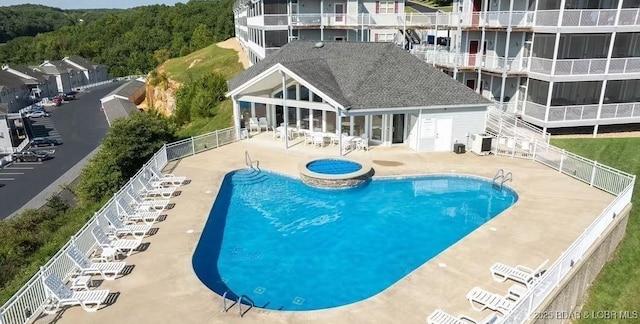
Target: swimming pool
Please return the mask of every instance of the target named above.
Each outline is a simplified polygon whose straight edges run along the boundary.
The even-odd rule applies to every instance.
[[[321,174],[328,174],[332,175],[339,174],[346,174],[353,173],[362,169],[362,165],[356,162],[347,160],[337,159],[318,159],[308,163],[306,167],[309,171]]]
[[[473,177],[443,175],[393,179],[375,179],[366,185],[346,190],[326,190],[306,186],[299,180],[268,172],[241,170],[226,175],[213,206],[192,260],[195,273],[206,286],[220,295],[228,291],[228,296],[247,296],[258,307],[277,310],[309,310],[329,308],[353,303],[375,295],[387,288],[516,202],[517,194],[507,187],[500,191],[492,188],[491,181]]]

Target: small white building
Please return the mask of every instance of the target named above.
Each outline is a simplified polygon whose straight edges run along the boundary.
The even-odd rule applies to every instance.
[[[282,126],[327,133],[345,134],[367,137],[370,145],[394,146],[407,146],[418,152],[452,151],[454,143],[468,144],[470,134],[485,132],[486,111],[491,102],[464,85],[391,43],[349,42],[312,42],[296,41],[291,42],[229,81],[229,90],[227,94],[233,101],[235,126],[239,135],[243,124],[248,124],[251,117],[265,117],[271,127]]]

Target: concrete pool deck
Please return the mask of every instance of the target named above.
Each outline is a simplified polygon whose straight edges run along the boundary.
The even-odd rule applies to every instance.
[[[519,202],[491,220],[381,293],[360,302],[327,310],[296,312],[282,312],[252,308],[240,319],[237,304],[226,313],[222,312],[222,299],[203,285],[196,276],[191,265],[191,259],[223,178],[228,171],[245,168],[245,151],[249,152],[253,161],[259,161],[260,168],[281,172],[298,177],[298,163],[314,157],[336,157],[337,147],[313,149],[299,144],[285,151],[281,142],[264,134],[249,140],[235,143],[170,163],[164,171],[188,177],[192,182],[181,187],[181,194],[172,199],[176,207],[167,211],[167,219],[156,224],[158,233],[143,240],[150,243],[147,250],[128,257],[126,262],[135,266],[131,273],[114,281],[102,282],[99,288],[119,293],[114,303],[94,313],[86,313],[79,307],[72,307],[55,316],[40,317],[35,323],[112,323],[116,322],[155,323],[425,323],[428,315],[438,307],[453,315],[464,314],[476,319],[483,319],[489,312],[478,313],[471,308],[465,296],[472,287],[479,286],[494,293],[505,294],[512,282],[494,282],[488,268],[497,261],[512,265],[520,264],[535,268],[546,259],[552,264],[605,208],[613,200],[613,196],[533,161],[493,156],[476,156],[471,153],[457,155],[453,153],[416,153],[404,147],[374,148],[367,152],[354,152],[347,155],[349,159],[370,163],[375,168],[375,176],[407,175],[441,173],[463,173],[492,178],[499,168],[514,174],[514,181],[507,184],[519,193]]]

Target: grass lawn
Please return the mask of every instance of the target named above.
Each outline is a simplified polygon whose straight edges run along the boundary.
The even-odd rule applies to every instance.
[[[588,297],[582,310],[584,312],[613,311],[637,311],[640,317],[640,212],[638,206],[640,206],[640,188],[636,181],[632,202],[634,206],[629,217],[627,229],[624,239],[614,255],[612,260],[607,263],[588,291]],[[640,175],[640,138],[603,138],[599,139],[561,139],[551,140],[552,144],[577,154],[632,174]],[[640,318],[634,320],[608,319],[606,323],[625,323],[640,322]],[[601,323],[603,319],[578,319],[576,323]]]
[[[185,56],[168,60],[163,65],[164,69],[172,80],[181,83],[185,83],[188,79],[190,75],[197,79],[198,77],[214,71],[220,72],[229,79],[245,69],[242,66],[238,61],[238,55],[236,51],[231,49],[223,49],[214,44]]]
[[[215,131],[215,130],[227,128],[233,126],[233,114],[232,103],[230,99],[227,99],[219,105],[216,115],[214,117],[206,118],[199,118],[194,120],[176,132],[180,138],[186,138],[203,134]]]

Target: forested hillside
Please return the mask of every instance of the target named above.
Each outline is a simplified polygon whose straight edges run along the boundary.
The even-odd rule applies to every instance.
[[[4,43],[18,37],[27,36],[34,36],[40,33],[44,33],[56,30],[61,27],[92,22],[107,12],[120,11],[119,9],[109,10],[104,9],[94,10],[65,10],[39,5],[24,4],[12,6],[0,7],[0,43]]]
[[[52,32],[40,34],[34,37],[19,37],[0,47],[0,63],[19,64],[38,64],[45,60],[56,60],[66,56],[79,55],[101,64],[108,66],[110,75],[117,76],[147,73],[167,59],[185,55],[214,43],[233,36],[234,28],[232,5],[234,0],[199,0],[173,6],[159,5],[140,7],[108,14],[86,23],[63,26]]]

